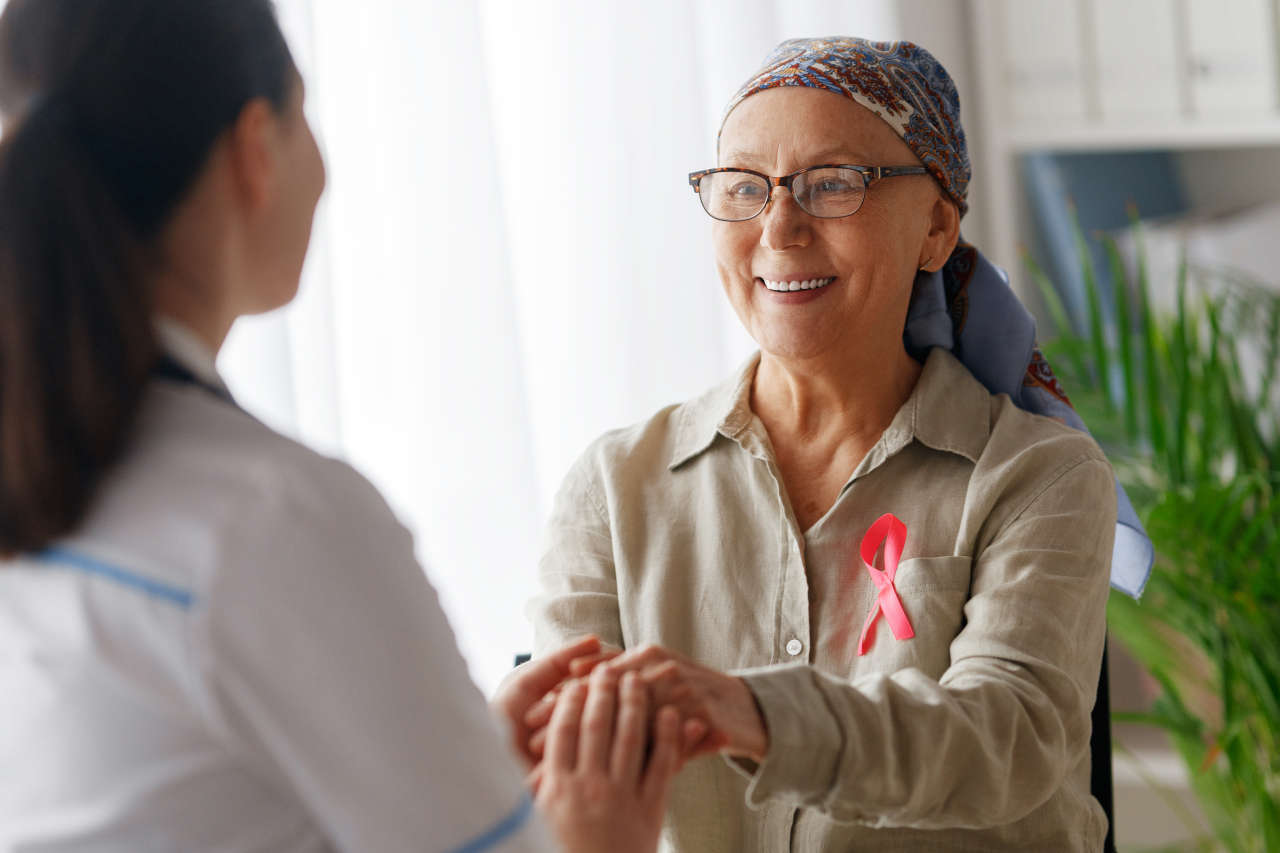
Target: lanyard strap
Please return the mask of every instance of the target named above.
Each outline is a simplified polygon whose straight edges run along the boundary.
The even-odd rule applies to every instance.
[[[198,388],[237,408],[241,408],[229,392],[225,389],[200,379],[190,370],[165,352],[159,358],[152,369],[152,375],[156,378]]]

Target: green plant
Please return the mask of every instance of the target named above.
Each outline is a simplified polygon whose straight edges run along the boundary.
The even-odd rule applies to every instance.
[[[1028,257],[1027,263],[1040,287],[1057,336],[1046,348],[1081,414],[1110,456],[1154,543],[1158,557],[1142,601],[1114,592],[1108,606],[1109,627],[1163,688],[1150,712],[1116,717],[1163,727],[1186,763],[1195,793],[1210,823],[1196,849],[1280,852],[1280,547],[1280,451],[1275,384],[1280,363],[1280,294],[1220,272],[1195,268],[1183,258],[1178,265],[1175,309],[1162,315],[1152,308],[1146,258],[1135,214],[1136,270],[1130,274],[1113,239],[1100,237],[1113,280],[1111,323],[1103,317],[1106,301],[1080,228],[1075,231],[1088,302],[1087,328],[1074,331],[1053,284]]]

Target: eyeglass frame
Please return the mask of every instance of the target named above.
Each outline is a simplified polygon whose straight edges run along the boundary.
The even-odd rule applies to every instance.
[[[797,177],[811,171],[834,168],[851,170],[862,176],[864,195],[857,208],[849,213],[838,216],[821,216],[810,212],[797,200],[797,205],[807,214],[816,218],[831,219],[846,218],[855,214],[861,209],[871,184],[881,179],[900,176],[931,175],[927,168],[920,166],[875,166],[844,164],[821,164],[804,168],[783,176],[771,176],[754,170],[735,167],[719,167],[689,173],[688,180],[704,211],[715,220],[726,222],[746,222],[758,217],[770,204],[774,189],[784,185],[795,199],[792,185]],[[751,174],[765,180],[768,186],[768,193],[765,201],[756,213],[744,219],[722,219],[711,214],[702,203],[699,186],[702,179],[712,174],[726,172]]]

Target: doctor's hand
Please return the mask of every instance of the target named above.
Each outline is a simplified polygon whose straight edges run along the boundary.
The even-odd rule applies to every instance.
[[[595,636],[587,636],[544,656],[540,656],[516,668],[503,680],[490,704],[493,712],[507,721],[512,740],[512,752],[522,760],[527,772],[536,762],[538,758],[529,751],[531,731],[525,722],[527,712],[541,701],[547,703],[548,719],[557,693],[563,682],[570,677],[571,665],[578,661],[577,667],[582,671],[617,655],[616,651],[602,648],[600,641]]]
[[[697,739],[691,743],[686,730],[683,759],[718,751],[762,762],[769,745],[767,729],[755,698],[742,679],[704,666],[660,646],[646,645],[604,661],[570,665],[574,676],[582,677],[585,669],[605,669],[619,676],[627,671],[638,673],[656,705],[671,705],[678,709],[687,730],[702,722]],[[534,705],[526,715],[524,722],[528,731],[532,731],[528,752],[538,756],[545,746],[545,726],[551,715],[551,709],[545,701]]]
[[[546,752],[537,770],[536,803],[568,852],[611,851],[618,853],[652,853],[657,846],[670,783],[680,765],[680,717],[673,707],[654,707],[638,673],[617,674],[599,667],[588,680],[573,679],[559,692],[546,733]]]

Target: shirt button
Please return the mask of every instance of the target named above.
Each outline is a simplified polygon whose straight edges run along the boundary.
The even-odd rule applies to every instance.
[[[804,648],[803,644],[799,639],[793,638],[786,645],[786,652],[792,656],[796,656],[800,655]]]

